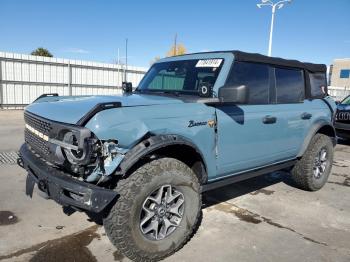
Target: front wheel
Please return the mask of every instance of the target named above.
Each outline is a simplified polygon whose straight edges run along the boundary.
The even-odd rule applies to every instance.
[[[198,222],[201,210],[201,202],[200,185],[196,176],[191,169],[182,162],[171,158],[160,158],[152,161],[143,165],[127,178],[119,181],[116,190],[121,195],[104,221],[105,230],[110,240],[118,249],[122,253],[126,256],[135,261],[152,261],[159,260],[174,253],[186,243],[192,234]]]
[[[331,171],[333,160],[334,155],[334,151],[333,144],[331,138],[325,135],[321,134],[316,134],[312,139],[307,149],[302,157],[293,168],[291,172],[293,179],[299,188],[310,191],[315,191],[320,189],[324,186],[327,181]]]

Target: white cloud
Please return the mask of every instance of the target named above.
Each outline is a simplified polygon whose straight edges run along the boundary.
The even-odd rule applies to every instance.
[[[66,50],[66,52],[71,53],[86,54],[90,53],[90,51],[84,49],[78,48],[70,48]]]

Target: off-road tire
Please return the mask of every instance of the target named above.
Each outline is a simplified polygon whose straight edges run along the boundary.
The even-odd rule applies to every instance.
[[[327,181],[331,171],[333,160],[334,155],[334,151],[333,144],[331,138],[325,135],[321,134],[316,134],[311,140],[308,147],[300,160],[296,164],[291,171],[292,178],[298,187],[304,190],[311,191],[316,191],[320,189],[324,186]],[[327,163],[325,171],[320,178],[316,178],[313,172],[315,159],[317,155],[324,148],[327,152]]]
[[[199,222],[201,211],[201,187],[197,177],[191,169],[181,161],[171,158],[160,158],[147,163],[140,167],[128,177],[119,181],[115,190],[120,194],[116,203],[111,209],[110,213],[104,220],[104,226],[106,233],[110,240],[122,254],[134,261],[156,261],[164,258],[172,254],[184,246],[192,235],[194,230]],[[152,192],[164,184],[170,184],[178,189],[183,193],[185,201],[183,217],[178,228],[168,236],[161,240],[151,240],[146,238],[142,233],[139,225],[140,221],[140,211],[144,201]]]

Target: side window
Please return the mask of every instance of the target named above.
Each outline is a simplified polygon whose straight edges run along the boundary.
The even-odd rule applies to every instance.
[[[303,101],[304,97],[305,84],[304,83],[304,75],[302,70],[293,69],[289,69],[275,68],[276,88],[277,103],[297,103]]]
[[[311,92],[311,97],[324,97],[327,92],[326,87],[327,89],[326,74],[322,73],[309,73],[310,82]]]
[[[234,62],[232,69],[228,78],[227,83],[228,84],[236,86],[246,85],[249,90],[249,104],[269,104],[269,66],[264,64],[258,64],[243,62]]]

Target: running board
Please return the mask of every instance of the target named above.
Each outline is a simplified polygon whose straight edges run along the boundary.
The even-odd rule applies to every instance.
[[[298,160],[294,160],[286,162],[262,168],[259,168],[251,171],[238,174],[232,174],[232,176],[211,182],[206,183],[202,187],[202,192],[210,191],[211,190],[231,184],[238,182],[255,177],[262,175],[263,175],[277,171],[293,166],[296,162]]]

